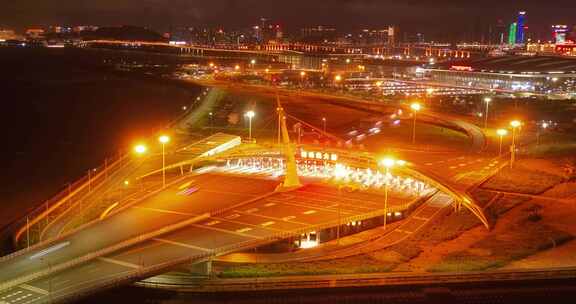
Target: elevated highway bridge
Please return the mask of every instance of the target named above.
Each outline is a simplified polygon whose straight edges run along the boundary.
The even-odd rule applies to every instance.
[[[40,303],[60,300],[83,295],[99,289],[140,280],[171,269],[175,266],[210,261],[214,257],[287,239],[297,240],[301,234],[313,231],[333,231],[334,227],[353,221],[360,221],[383,217],[385,213],[382,203],[383,197],[378,181],[372,181],[365,191],[339,191],[337,187],[319,183],[320,176],[309,175],[301,188],[287,192],[274,191],[282,177],[275,174],[267,174],[262,165],[257,166],[260,170],[246,172],[236,164],[217,168],[201,168],[174,177],[166,188],[157,189],[123,205],[105,217],[94,220],[58,236],[48,232],[49,237],[36,245],[0,259],[0,300],[10,299],[9,303]],[[434,187],[410,192],[400,185],[392,186],[388,210],[392,215],[405,213]],[[366,176],[359,177],[356,169],[349,169],[342,181],[362,183]],[[193,145],[186,148],[201,152],[215,148],[201,149]],[[201,146],[214,140],[208,139],[197,144]],[[58,217],[57,221],[66,221],[66,217]],[[260,151],[251,157],[261,157]]]
[[[406,218],[423,203],[429,200],[434,210],[460,205],[470,209],[483,224],[489,225],[481,210],[466,194],[449,183],[422,172],[417,167],[407,166],[390,172],[381,168],[374,156],[367,153],[358,154],[338,149],[322,150],[317,147],[303,146],[296,150],[289,140],[284,119],[282,126],[283,144],[278,147],[264,147],[252,143],[242,144],[238,136],[218,134],[199,141],[180,144],[167,158],[168,183],[162,188],[159,178],[160,157],[156,153],[135,161],[128,156],[83,182],[63,195],[59,195],[37,211],[16,233],[15,240],[23,249],[0,258],[0,301],[12,304],[42,303],[72,299],[106,288],[134,282],[169,270],[177,266],[209,262],[216,257],[281,241],[297,242],[303,233],[320,232],[327,238],[333,238],[341,225],[351,222],[399,221]],[[114,199],[105,200],[98,196],[109,191],[120,192]],[[296,178],[291,185],[286,184],[291,178]],[[38,236],[32,238],[31,229]]]

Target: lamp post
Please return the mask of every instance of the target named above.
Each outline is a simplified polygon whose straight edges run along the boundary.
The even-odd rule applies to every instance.
[[[305,71],[301,71],[300,73],[301,81],[301,87],[304,87],[305,81],[306,73]]]
[[[213,112],[209,112],[210,126],[210,130],[211,128],[210,133],[213,134],[214,132],[213,116]]]
[[[323,126],[323,130],[325,136],[326,133],[326,121],[327,123],[326,117],[324,117],[322,118]]]
[[[162,187],[165,188],[166,184],[165,164],[165,145],[170,141],[170,137],[166,135],[163,135],[159,137],[159,142],[161,143],[162,147]]]
[[[421,110],[421,106],[420,104],[416,102],[417,103],[412,103],[411,106],[410,106],[413,112],[413,121],[412,140],[412,144],[415,144],[416,142],[416,122],[417,112]]]
[[[509,132],[505,129],[499,129],[497,130],[497,134],[499,137],[499,152],[498,156],[500,157],[502,154],[503,137],[507,135],[508,133]]]
[[[339,85],[339,84],[342,80],[342,76],[338,74],[339,75],[335,75],[334,80],[337,88]],[[343,86],[342,89],[343,91]]]
[[[510,122],[510,126],[512,127],[512,143],[510,148],[511,152],[511,154],[510,167],[513,168],[516,156],[516,129],[521,126],[521,122],[517,120],[515,120]]]
[[[484,124],[484,128],[487,128],[488,123],[489,107],[490,103],[492,102],[492,98],[488,97],[487,96],[484,100],[486,106],[485,107]]]
[[[245,113],[245,116],[248,117],[249,121],[249,141],[252,141],[252,120],[255,115],[255,112],[253,111],[249,111]]]
[[[390,170],[395,166],[403,166],[406,162],[402,160],[396,160],[392,158],[384,158],[379,164],[385,168],[385,189],[384,212],[383,225],[383,229],[386,230],[387,221],[388,207],[388,190],[389,186],[388,177]]]
[[[549,123],[545,122],[542,122],[542,124],[537,125],[537,145],[540,145],[540,139],[541,131],[542,131],[546,130],[549,126]]]

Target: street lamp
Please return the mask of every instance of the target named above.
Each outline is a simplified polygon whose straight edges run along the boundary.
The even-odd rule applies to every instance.
[[[304,80],[306,76],[306,72],[305,71],[301,71],[300,73],[301,81],[301,86],[304,87]]]
[[[484,100],[486,105],[485,109],[484,124],[484,128],[487,128],[488,122],[489,106],[492,101],[492,98],[488,97],[484,98]]]
[[[239,65],[235,65],[234,69],[237,71],[241,70],[240,69],[240,66]]]
[[[540,140],[541,130],[545,130],[549,127],[549,123],[547,122],[542,122],[542,124],[537,125],[537,145],[540,145]]]
[[[507,135],[508,133],[509,132],[505,129],[498,129],[496,132],[499,137],[499,154],[497,155],[501,156],[502,152],[503,137]]]
[[[388,157],[380,161],[380,165],[384,167],[385,169],[385,191],[384,210],[383,227],[384,231],[386,229],[388,209],[388,189],[389,185],[388,176],[391,169],[395,166],[403,166],[407,163],[406,162],[402,160],[396,160],[392,158]]]
[[[412,103],[410,107],[412,109],[413,113],[413,121],[412,140],[412,144],[415,144],[416,142],[416,120],[417,112],[421,110],[422,107],[421,107],[420,103],[414,102],[416,103]]]
[[[326,133],[326,121],[327,123],[326,117],[324,117],[322,118],[323,126],[323,130],[325,136]]]
[[[212,135],[214,131],[213,115],[213,112],[209,112],[210,125],[211,133]]]
[[[162,173],[163,189],[166,185],[165,166],[165,145],[170,141],[170,137],[166,135],[163,135],[159,137],[159,142],[161,143],[162,147]]]
[[[252,138],[252,120],[255,115],[255,112],[253,111],[249,111],[245,113],[245,116],[248,117],[249,121],[249,139],[251,142]]]
[[[516,129],[521,126],[522,123],[520,121],[516,120],[510,122],[510,126],[512,127],[512,143],[510,148],[511,152],[510,168],[511,167],[512,169],[515,161],[516,155]]]
[[[139,144],[134,147],[134,152],[141,155],[147,152],[147,147],[143,144]]]
[[[339,75],[335,75],[334,79],[336,86],[337,88],[339,84],[342,80],[342,76],[338,74]]]

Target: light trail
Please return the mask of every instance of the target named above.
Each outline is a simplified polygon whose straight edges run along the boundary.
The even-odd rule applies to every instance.
[[[29,257],[30,260],[34,260],[35,259],[40,258],[47,255],[51,253],[59,250],[71,244],[69,243],[71,242],[67,241],[65,242],[64,242],[48,248],[37,253]]]

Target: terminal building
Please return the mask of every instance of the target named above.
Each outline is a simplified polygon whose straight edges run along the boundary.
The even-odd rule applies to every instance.
[[[472,88],[493,90],[497,92],[530,95],[545,95],[551,98],[576,98],[576,59],[563,57],[545,56],[503,56],[478,59],[455,61],[425,66],[417,70],[418,76],[427,79],[428,81]]]

